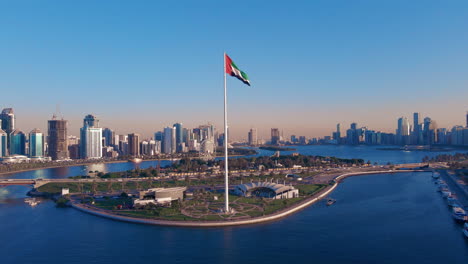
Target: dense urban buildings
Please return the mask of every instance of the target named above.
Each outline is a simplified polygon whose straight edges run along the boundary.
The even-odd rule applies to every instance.
[[[55,115],[48,122],[48,132],[47,137],[38,129],[33,129],[28,135],[15,127],[16,119],[12,108],[4,108],[0,115],[0,160],[14,155],[27,156],[32,160],[37,161],[48,159],[57,160],[113,158],[131,156],[135,157],[142,156],[169,155],[191,152],[209,156],[215,152],[216,148],[224,146],[224,133],[218,133],[212,124],[206,124],[193,128],[185,128],[182,123],[176,123],[154,133],[153,138],[143,138],[138,133],[118,134],[110,128],[102,129],[99,125],[99,120],[93,115],[85,115],[79,137],[68,135],[67,127],[68,121],[57,119]],[[466,115],[466,126],[458,125],[448,128],[439,128],[437,122],[429,117],[422,117],[420,113],[414,112],[412,121],[403,116],[397,119],[395,133],[390,133],[373,130],[365,126],[358,126],[356,122],[351,123],[349,128],[345,130],[339,122],[331,135],[320,138],[308,138],[303,135],[290,135],[288,139],[284,140],[279,128],[271,128],[271,139],[267,142],[258,137],[258,132],[256,128],[251,128],[248,132],[246,141],[233,143],[229,140],[228,148],[235,144],[241,144],[255,146],[266,144],[281,145],[327,144],[372,145],[420,145],[431,146],[439,145],[468,146],[468,111]]]

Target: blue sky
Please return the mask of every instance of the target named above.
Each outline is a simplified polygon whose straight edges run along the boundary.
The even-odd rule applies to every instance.
[[[257,126],[260,135],[267,137],[270,127],[279,127],[287,134],[322,136],[334,129],[335,123],[341,122],[346,127],[353,121],[377,130],[393,131],[399,116],[411,116],[411,112],[418,111],[435,119],[440,126],[463,124],[465,112],[468,108],[468,1],[335,1],[235,1],[164,1],[0,1],[0,107],[14,107],[19,128],[28,131],[35,127],[46,129],[46,121],[54,112],[58,103],[64,117],[70,121],[70,134],[76,134],[84,116],[90,112],[101,118],[101,124],[116,129],[118,133],[138,132],[146,136],[179,120],[189,127],[210,121],[221,128],[223,95],[222,54],[226,50],[241,69],[248,73],[252,83],[251,88],[232,78],[228,79],[230,123],[234,138],[245,138],[247,129]]]

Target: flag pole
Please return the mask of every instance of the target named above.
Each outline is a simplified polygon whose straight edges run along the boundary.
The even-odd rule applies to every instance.
[[[225,212],[228,213],[230,212],[229,207],[229,197],[228,172],[228,133],[227,112],[227,97],[226,76],[226,54],[224,51],[224,136],[225,158]]]

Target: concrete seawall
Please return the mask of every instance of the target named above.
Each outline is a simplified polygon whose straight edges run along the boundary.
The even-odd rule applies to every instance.
[[[401,170],[397,171],[378,171],[366,172],[348,173],[340,175],[334,178],[335,182],[334,184],[327,187],[315,195],[293,206],[270,215],[248,219],[242,220],[218,221],[172,221],[152,219],[147,219],[124,216],[106,212],[108,211],[92,208],[85,205],[72,203],[72,207],[84,212],[114,220],[134,223],[143,224],[168,226],[189,227],[219,227],[254,224],[267,222],[277,220],[297,212],[311,205],[325,197],[333,191],[338,186],[339,182],[345,178],[353,176],[390,173],[424,172],[424,170],[414,170],[408,171]]]

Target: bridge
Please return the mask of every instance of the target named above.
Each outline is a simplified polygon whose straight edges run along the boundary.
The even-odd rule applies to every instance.
[[[87,183],[114,182],[112,183],[119,182],[139,182],[146,181],[153,178],[121,178],[107,179],[95,178],[89,179],[90,178],[86,179],[0,179],[0,187],[11,186],[15,185],[24,186],[29,186],[37,189],[39,187],[49,183]]]
[[[71,178],[57,179],[44,179],[40,178],[36,179],[0,179],[0,187],[6,186],[17,185],[30,186],[36,189],[48,183],[100,183],[119,182],[123,183],[128,182],[141,182],[149,180],[159,180],[163,178],[175,177],[178,178],[202,176],[214,177],[215,176],[222,176],[223,172],[213,173],[204,172],[198,173],[172,173],[161,174],[161,177],[137,178],[110,178],[106,179],[100,178],[70,179]],[[429,167],[427,163],[394,164],[394,168],[399,170],[402,169],[413,169],[422,168],[430,170],[446,168],[446,164],[441,162],[439,163],[431,163]],[[295,173],[306,172],[317,168],[307,167],[294,168],[283,168],[269,169],[263,172],[276,174],[283,173]],[[261,173],[257,170],[234,170],[230,172],[230,176],[234,177],[242,175],[248,175],[251,173]],[[373,167],[367,167],[370,169]],[[354,169],[360,169],[359,167]]]

